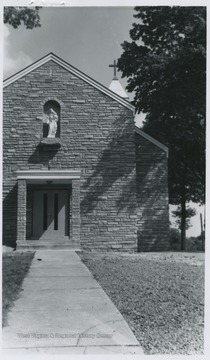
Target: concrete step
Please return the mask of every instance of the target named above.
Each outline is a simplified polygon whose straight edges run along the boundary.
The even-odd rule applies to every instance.
[[[17,245],[16,250],[29,250],[48,249],[66,249],[74,251],[80,251],[80,249],[79,245],[69,241],[62,241],[56,240],[58,241],[52,240],[27,240],[24,242],[18,242]]]

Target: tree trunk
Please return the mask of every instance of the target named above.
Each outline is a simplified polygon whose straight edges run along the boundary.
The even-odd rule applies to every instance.
[[[182,194],[181,205],[181,249],[182,251],[186,249],[186,199],[185,186],[183,186]]]

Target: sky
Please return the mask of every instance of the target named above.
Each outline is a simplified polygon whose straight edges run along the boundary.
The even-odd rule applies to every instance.
[[[118,6],[114,7],[63,7],[43,7],[40,11],[41,27],[31,30],[27,30],[24,26],[14,29],[8,25],[3,25],[4,35],[3,68],[3,75],[5,79],[49,53],[52,52],[99,82],[108,87],[113,77],[113,69],[108,66],[119,58],[123,51],[121,45],[125,40],[130,42],[129,32],[135,19],[133,18],[134,10],[132,6],[122,7]],[[197,215],[192,220],[193,225],[187,232],[187,236],[195,236],[199,235],[201,231],[200,224],[200,212],[204,212],[203,207],[199,208],[197,204],[193,204],[197,211]],[[140,127],[145,116],[141,114],[136,119],[136,124]],[[121,73],[118,72],[118,78],[125,89],[127,83],[126,79],[121,79]],[[133,97],[133,94],[128,94],[130,101]],[[170,219],[174,223],[173,218]]]
[[[119,58],[122,52],[121,43],[125,40],[129,40],[129,30],[134,22],[133,15],[134,12],[132,7],[124,8],[111,8],[107,7],[103,8],[98,7],[90,8],[70,8],[53,7],[40,9],[41,27],[30,30],[25,29],[24,26],[14,29],[10,26],[5,26],[5,40],[4,69],[5,77],[10,76],[18,70],[45,55],[52,52],[106,86],[109,86],[113,76],[113,70],[108,65],[113,63],[113,60]]]

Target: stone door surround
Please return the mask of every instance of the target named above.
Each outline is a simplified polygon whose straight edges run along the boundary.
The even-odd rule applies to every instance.
[[[71,211],[72,217],[71,221],[70,236],[69,242],[74,244],[79,248],[80,240],[80,176],[81,172],[78,168],[78,170],[29,170],[17,171],[18,194],[17,205],[17,244],[29,243],[29,241],[26,241],[26,223],[27,215],[26,217],[27,195],[27,184],[54,184],[58,185],[62,187],[62,184],[68,185],[68,184],[72,186]]]

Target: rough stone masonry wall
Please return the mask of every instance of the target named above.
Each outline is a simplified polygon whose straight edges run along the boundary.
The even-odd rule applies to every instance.
[[[169,234],[169,216],[168,193],[168,188],[167,157],[165,151],[161,149],[140,135],[136,133],[136,157],[137,161],[136,165],[137,181],[137,209],[138,245],[138,251],[162,251],[169,250],[170,245]]]
[[[16,171],[34,169],[81,169],[80,192],[81,227],[81,246],[86,249],[133,251],[137,250],[136,205],[136,180],[134,130],[133,112],[72,74],[51,60],[5,88],[3,98],[4,105],[3,112],[3,118],[4,194],[4,243],[14,244],[17,237],[17,190]],[[60,116],[61,120],[60,132],[61,148],[56,151],[48,152],[41,150],[39,144],[42,137],[42,124],[43,106],[47,100],[55,100],[60,104],[61,110]],[[27,234],[30,234],[30,230],[27,226]]]

